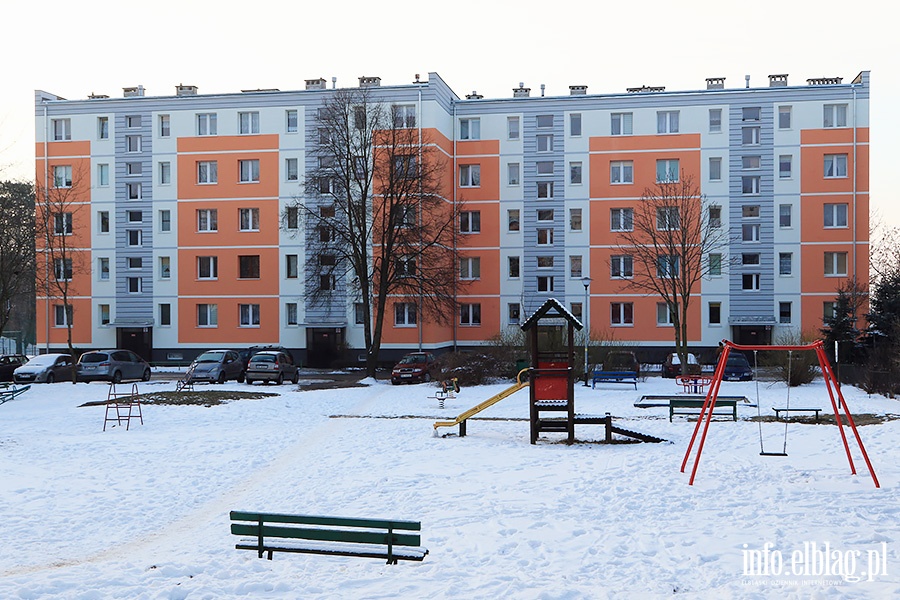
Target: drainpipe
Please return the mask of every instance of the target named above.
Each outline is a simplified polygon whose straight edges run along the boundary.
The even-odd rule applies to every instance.
[[[424,315],[423,306],[424,302],[423,297],[423,291],[421,275],[421,265],[419,265],[417,271],[417,275],[419,279],[419,308],[417,316],[418,330],[418,348],[419,352],[423,352],[423,339]],[[417,165],[419,169],[423,169],[422,130],[422,99],[421,84],[417,85],[418,98],[416,111],[417,115],[418,143],[418,150]],[[421,208],[422,204],[422,180],[420,175],[418,180],[419,184],[419,210],[417,210],[417,216],[420,235],[420,245],[419,250],[421,253],[422,245],[421,235],[423,224],[423,217]],[[416,79],[418,82],[418,75]]]
[[[454,100],[452,115],[452,141],[453,153],[451,183],[452,187],[452,208],[454,216],[457,212],[457,138],[456,134],[457,112],[457,104]],[[458,325],[459,313],[458,309],[452,319],[453,351],[458,351]],[[458,246],[459,224],[457,219],[453,227],[453,255],[456,256],[458,252]],[[458,295],[457,276],[453,277],[453,294],[454,304],[458,304]],[[454,268],[454,273],[458,272]]]
[[[49,127],[48,114],[46,99],[42,99],[43,104],[44,128],[43,153],[43,181],[45,208],[44,213],[49,203],[49,185],[48,176],[49,168],[48,161],[49,157],[48,146]],[[45,238],[44,243],[45,269],[45,347],[46,353],[49,353],[50,321],[50,305],[49,256]],[[45,221],[44,227],[46,231],[48,225]],[[44,215],[46,221],[47,215]]]
[[[852,272],[854,280],[856,280],[857,274],[857,249],[858,235],[857,228],[858,224],[857,211],[857,179],[858,165],[857,160],[858,156],[857,151],[857,130],[858,126],[857,117],[857,93],[856,84],[851,84],[852,88],[853,102],[853,144],[853,165],[852,188],[852,211],[853,217],[852,238]]]

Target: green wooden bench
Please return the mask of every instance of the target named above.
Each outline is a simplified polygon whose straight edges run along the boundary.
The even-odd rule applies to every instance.
[[[697,399],[673,399],[669,400],[669,417],[671,423],[675,414],[695,414],[699,415],[704,404],[705,400]],[[722,412],[715,412],[719,409],[730,410],[733,420],[737,422],[737,401],[719,398],[716,403],[713,409],[713,415],[722,414]]]
[[[261,559],[265,553],[270,561],[274,552],[287,552],[377,558],[387,559],[387,564],[398,564],[398,560],[422,561],[429,551],[420,545],[421,522],[317,516],[260,513],[254,512],[232,511],[230,515],[232,534],[246,537],[236,544],[235,549],[257,551]]]

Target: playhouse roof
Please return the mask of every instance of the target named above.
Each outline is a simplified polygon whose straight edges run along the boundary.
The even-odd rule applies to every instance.
[[[565,319],[569,323],[577,330],[583,329],[583,325],[580,320],[571,313],[564,305],[554,298],[549,298],[521,325],[521,329],[526,331],[535,326],[540,319],[559,318]]]

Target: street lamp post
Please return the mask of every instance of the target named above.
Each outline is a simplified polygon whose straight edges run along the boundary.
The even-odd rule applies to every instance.
[[[584,347],[584,386],[588,387],[588,346],[590,330],[589,323],[589,296],[588,291],[592,280],[589,276],[582,277],[582,282],[585,292],[585,298],[582,311],[585,332]]]

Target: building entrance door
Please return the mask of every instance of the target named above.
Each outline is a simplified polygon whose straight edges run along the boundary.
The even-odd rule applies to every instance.
[[[740,325],[742,326],[734,326],[734,342],[739,345],[771,345],[771,326],[760,325],[752,326]]]
[[[341,348],[343,344],[344,329],[339,327],[332,327],[328,328],[307,328],[307,365],[314,368],[326,368],[331,366],[335,361],[341,357]]]
[[[117,348],[131,350],[149,362],[152,354],[152,327],[121,327],[117,329]]]

